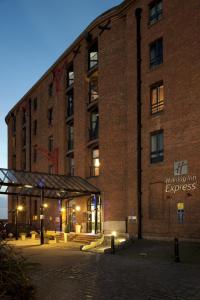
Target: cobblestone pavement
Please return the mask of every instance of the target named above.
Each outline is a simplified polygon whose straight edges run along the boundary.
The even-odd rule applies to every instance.
[[[39,246],[23,247],[23,253],[32,262],[40,263],[40,265],[36,265],[31,273],[32,280],[37,288],[36,299],[61,300],[124,300],[128,299],[139,300],[200,300],[200,244],[190,243],[184,243],[180,245],[181,263],[175,263],[173,256],[173,244],[167,242],[145,241],[136,241],[131,247],[113,255],[104,255],[97,253],[79,251],[79,245],[75,244],[71,244],[67,246],[63,244],[45,246]]]

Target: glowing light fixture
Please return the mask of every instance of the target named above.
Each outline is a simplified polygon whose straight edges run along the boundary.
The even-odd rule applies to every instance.
[[[81,207],[80,209],[80,206],[76,206],[76,211],[80,211]]]
[[[47,208],[48,206],[47,202],[46,204],[45,202],[43,205],[44,208]]]
[[[17,207],[17,211],[23,211],[23,209],[24,209],[22,205],[18,205]]]
[[[31,185],[27,185],[29,184],[23,186],[26,188],[33,188],[33,186]]]
[[[62,207],[61,210],[61,212],[65,212],[66,210],[66,208]]]
[[[111,235],[116,237],[117,236],[117,232],[116,231],[112,231]]]

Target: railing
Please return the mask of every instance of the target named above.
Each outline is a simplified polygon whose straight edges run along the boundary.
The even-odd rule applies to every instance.
[[[154,114],[158,112],[163,110],[164,106],[164,100],[160,101],[154,104],[151,104],[151,113]]]
[[[67,110],[67,117],[70,117],[74,114],[73,105],[68,105]]]

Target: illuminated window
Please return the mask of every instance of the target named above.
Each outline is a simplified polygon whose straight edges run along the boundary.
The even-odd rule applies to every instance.
[[[89,49],[88,56],[89,56],[88,58],[89,62],[88,66],[90,70],[91,69],[97,65],[98,65],[98,42],[95,42]]]
[[[152,133],[151,136],[151,148],[150,159],[151,163],[155,163],[160,162],[164,160],[164,151],[163,134],[163,130],[160,130],[160,131]]]
[[[91,176],[99,176],[100,172],[100,166],[99,153],[99,149],[97,148],[93,149],[92,150],[92,163],[91,172]]]
[[[151,113],[154,114],[163,110],[164,106],[164,87],[162,82],[156,84],[152,86],[151,86],[150,90],[151,104]]]
[[[163,10],[162,5],[162,1],[158,0],[160,1],[153,1],[149,6],[149,21],[150,25],[154,24],[155,23],[162,18],[162,14]]]
[[[153,66],[159,65],[163,63],[163,39],[161,38],[157,40],[150,44],[150,67],[155,67]]]
[[[72,64],[68,67],[67,72],[67,88],[73,85],[74,83],[74,75],[73,64]]]

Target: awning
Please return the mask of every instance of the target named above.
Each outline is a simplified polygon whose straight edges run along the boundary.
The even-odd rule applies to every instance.
[[[42,190],[44,194],[44,198],[59,199],[67,199],[87,195],[96,194],[100,194],[100,190],[86,180],[80,177],[76,176],[71,176],[52,174],[33,172],[20,171],[9,169],[0,168],[0,194],[40,197]]]

